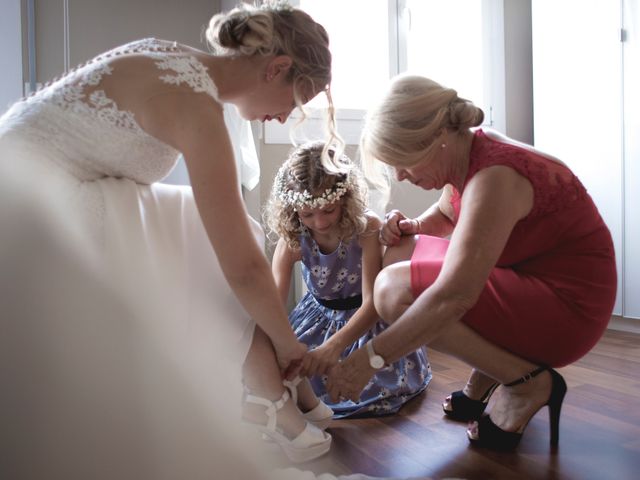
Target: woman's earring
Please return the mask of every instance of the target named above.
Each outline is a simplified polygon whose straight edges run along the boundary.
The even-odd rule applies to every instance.
[[[441,146],[442,149],[446,148],[446,143],[442,143]]]

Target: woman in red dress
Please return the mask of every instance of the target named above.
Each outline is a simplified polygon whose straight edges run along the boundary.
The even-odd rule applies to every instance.
[[[382,318],[393,325],[370,344],[358,351],[331,373],[330,393],[355,399],[370,376],[379,368],[424,344],[462,359],[473,368],[465,389],[452,393],[443,403],[444,412],[452,418],[471,422],[467,434],[473,444],[499,449],[514,449],[531,417],[546,404],[550,407],[551,445],[557,444],[560,409],[567,385],[553,367],[561,367],[579,359],[595,345],[608,324],[616,295],[615,257],[610,233],[583,185],[562,161],[494,132],[474,128],[482,123],[483,111],[451,90],[419,75],[396,77],[382,102],[370,112],[360,147],[371,172],[377,160],[391,166],[398,181],[407,180],[424,189],[443,189],[439,201],[417,218],[410,219],[395,209],[387,214],[379,236],[386,246],[385,267],[375,281],[375,305]],[[490,415],[483,414],[489,398],[499,384]]]

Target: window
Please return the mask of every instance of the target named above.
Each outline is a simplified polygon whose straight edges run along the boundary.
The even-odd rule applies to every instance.
[[[457,90],[460,96],[470,99],[485,111],[486,124],[502,127],[504,117],[504,57],[502,18],[502,0],[298,0],[295,4],[306,11],[328,30],[333,57],[333,73],[332,94],[338,113],[338,126],[340,133],[349,144],[358,144],[364,115],[374,99],[384,92],[390,78],[399,73],[410,72],[426,76]],[[322,112],[327,100],[321,95],[307,105],[311,117],[292,133],[297,141],[324,135]],[[289,143],[291,130],[300,117],[296,112],[284,126],[272,122],[265,125],[265,143]]]

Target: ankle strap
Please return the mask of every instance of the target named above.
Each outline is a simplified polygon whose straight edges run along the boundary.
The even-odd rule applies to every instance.
[[[283,384],[289,391],[293,400],[294,404],[297,404],[297,387],[300,383],[302,381],[302,377],[301,376],[297,376],[292,380],[291,381],[287,380],[283,380]]]
[[[541,373],[549,369],[545,366],[541,366],[535,370],[526,374],[518,379],[510,383],[504,384],[505,387],[509,387],[521,384],[527,382]]]
[[[261,405],[266,407],[267,423],[266,427],[270,430],[275,431],[276,423],[276,417],[277,411],[283,407],[290,397],[289,391],[285,389],[283,394],[280,399],[276,400],[275,402],[263,397],[260,397],[247,393],[244,400],[247,402]]]

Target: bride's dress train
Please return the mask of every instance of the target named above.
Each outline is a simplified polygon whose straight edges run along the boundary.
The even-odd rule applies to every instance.
[[[172,47],[173,57],[163,57],[166,42],[150,39],[124,46],[83,66],[34,95],[13,105],[0,119],[0,391],[0,478],[22,479],[129,478],[211,478],[213,472],[255,471],[257,465],[244,458],[252,443],[237,439],[241,392],[240,367],[249,346],[254,325],[229,288],[205,233],[190,188],[158,184],[176,164],[178,152],[142,131],[129,112],[119,110],[100,88],[102,75],[118,75],[108,62],[114,54],[147,54],[164,68],[157,73],[198,87],[203,95],[215,96],[215,86],[196,60]]]
[[[77,222],[79,205],[73,206],[58,189],[65,181],[50,189],[44,184],[53,173],[34,169],[25,181],[23,167],[17,179],[5,163],[0,170],[0,386],[0,424],[1,478],[142,478],[207,478],[212,472],[265,471],[244,458],[249,444],[239,436],[240,365],[248,346],[253,325],[225,282],[196,211],[190,188],[159,185],[142,186],[126,179],[105,179],[94,182],[104,198],[104,244],[96,243]]]

